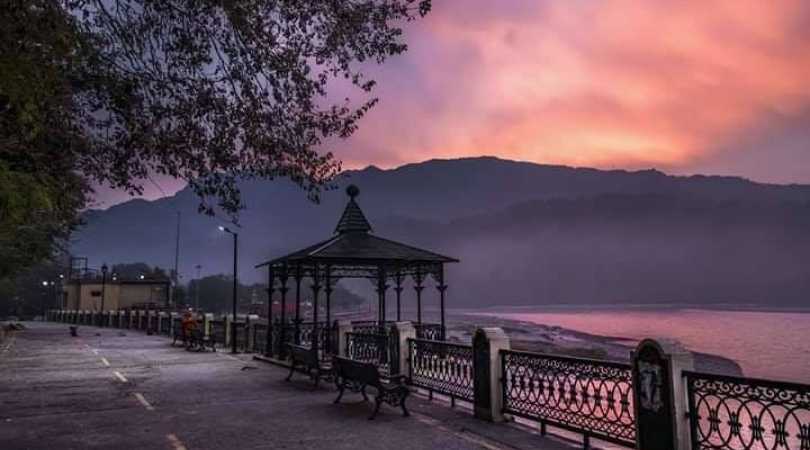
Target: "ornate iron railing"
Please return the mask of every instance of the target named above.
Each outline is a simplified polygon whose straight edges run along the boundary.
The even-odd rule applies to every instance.
[[[416,335],[417,339],[440,341],[443,340],[443,336],[441,324],[423,323],[415,323],[414,327],[416,331]]]
[[[167,317],[163,317],[160,321],[160,334],[163,334],[168,336],[170,334],[171,326],[171,318]]]
[[[414,339],[408,339],[409,357],[410,364],[409,375],[410,383],[415,386],[426,389],[431,393],[435,392],[449,396],[453,405],[456,399],[461,399],[469,402],[473,402],[473,352],[470,346],[430,340]]]
[[[689,372],[684,372],[687,385],[688,405],[692,445],[692,449],[721,449],[738,450],[761,449],[783,449],[810,450],[810,385]]]
[[[331,340],[332,327],[326,322],[318,322],[318,348],[326,353],[331,354],[333,347],[336,348]],[[314,327],[314,322],[301,322],[299,325],[299,344],[304,346],[311,347]],[[293,342],[293,332],[287,333],[287,342]],[[294,329],[292,325],[289,326]]]
[[[226,330],[225,321],[221,319],[213,320],[210,322],[211,326],[211,338],[214,343],[224,346],[226,342]]]
[[[502,382],[504,413],[541,422],[541,432],[545,432],[546,424],[585,434],[586,446],[592,436],[609,442],[635,447],[636,439],[636,427],[633,408],[632,368],[629,364],[532,353],[502,350],[500,353],[503,373]]]
[[[354,333],[371,334],[379,334],[381,330],[386,333],[390,332],[389,331],[394,322],[388,321],[383,323],[382,325],[376,321],[352,321],[352,328]]]
[[[263,354],[266,352],[267,344],[267,333],[268,325],[259,323],[253,323],[251,329],[252,327],[252,346],[251,351],[257,353]]]
[[[235,333],[237,349],[244,352],[248,350],[249,332],[249,328],[244,321],[231,322],[235,329],[236,330],[231,332]]]
[[[352,359],[375,364],[380,372],[386,375],[390,374],[392,356],[399,356],[397,355],[392,355],[390,342],[389,335],[385,334],[359,333],[346,333],[346,356]]]

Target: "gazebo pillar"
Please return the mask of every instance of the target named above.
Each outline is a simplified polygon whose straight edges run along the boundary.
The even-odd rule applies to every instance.
[[[287,325],[286,310],[286,297],[288,290],[287,284],[288,278],[288,271],[286,266],[284,266],[279,277],[281,298],[281,310],[280,321],[281,323],[279,333],[280,348],[279,350],[280,358],[284,359],[287,353],[286,349],[287,333],[288,323]]]
[[[300,325],[301,321],[300,312],[301,288],[302,277],[300,264],[296,266],[295,275],[294,275],[296,286],[295,312],[294,337],[294,341],[296,345],[300,344]]]
[[[402,286],[402,275],[400,271],[398,271],[395,277],[395,281],[396,285],[395,287],[396,297],[396,308],[397,312],[396,314],[397,322],[401,322],[401,294],[403,289]]]
[[[417,303],[417,324],[421,325],[422,321],[421,297],[424,287],[423,285],[424,277],[421,271],[421,268],[418,268],[416,273],[414,276],[415,286],[414,284],[414,289],[416,293]]]
[[[272,337],[273,335],[273,309],[274,277],[274,271],[272,266],[268,266],[268,286],[267,290],[268,296],[267,324],[266,339],[266,345],[265,352],[267,356],[272,356],[273,352],[273,347],[272,349],[273,341]]]
[[[324,289],[326,301],[326,325],[327,335],[331,336],[332,327],[331,316],[331,294],[333,290],[331,275],[331,267],[326,265],[325,281],[325,285]],[[331,339],[325,339],[325,350],[330,353],[331,350]]]
[[[312,291],[313,299],[312,297],[313,309],[313,323],[311,345],[311,349],[317,353],[319,343],[318,342],[318,298],[321,287],[317,264],[314,267],[312,278],[313,278]]]
[[[386,293],[388,286],[386,283],[386,273],[384,267],[379,267],[378,272],[378,284],[377,289],[379,298],[378,315],[378,324],[381,333],[384,331],[386,319]]]
[[[442,342],[445,340],[445,293],[448,286],[444,282],[444,271],[442,266],[438,274],[436,287],[439,292],[440,296],[440,314],[441,332],[440,334]]]

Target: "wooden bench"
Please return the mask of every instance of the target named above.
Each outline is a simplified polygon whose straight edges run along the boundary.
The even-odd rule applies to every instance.
[[[203,330],[195,329],[191,330],[190,335],[186,335],[183,328],[179,328],[175,327],[173,333],[173,340],[172,345],[174,346],[179,339],[187,350],[204,351],[207,347],[214,351],[216,351],[213,340],[212,340],[201,331]]]
[[[209,348],[216,353],[215,342],[201,330],[197,329],[191,330],[191,335],[188,340],[187,350],[192,350],[203,351]]]
[[[387,403],[394,407],[399,406],[402,410],[404,416],[410,416],[405,404],[410,391],[404,383],[405,377],[401,376],[384,383],[375,365],[338,356],[334,356],[333,362],[335,383],[339,390],[339,394],[334,403],[339,403],[346,389],[363,394],[364,400],[368,401],[366,386],[372,386],[377,392],[375,398],[375,408],[368,420],[373,420],[377,414],[383,402]]]
[[[315,387],[318,387],[320,379],[324,373],[331,373],[331,365],[323,364],[319,359],[317,351],[300,345],[292,344],[288,344],[290,361],[290,371],[285,380],[289,382],[297,367],[303,367],[305,373],[313,379]]]

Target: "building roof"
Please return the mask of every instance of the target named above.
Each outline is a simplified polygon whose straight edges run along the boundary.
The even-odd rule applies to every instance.
[[[285,263],[321,262],[366,264],[387,263],[403,264],[424,263],[441,263],[458,262],[457,259],[377,236],[371,234],[372,228],[355,199],[359,194],[359,189],[352,184],[346,191],[350,198],[338,223],[333,237],[275,259],[260,264],[255,267]]]

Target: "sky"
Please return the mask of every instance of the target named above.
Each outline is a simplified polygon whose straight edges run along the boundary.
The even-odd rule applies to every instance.
[[[736,175],[768,183],[810,183],[810,2],[797,0],[630,1],[592,0],[434,0],[433,11],[424,19],[405,26],[410,51],[368,71],[379,83],[374,93],[381,101],[361,122],[358,132],[331,148],[348,169],[372,165],[387,168],[430,159],[486,155],[542,163],[603,168],[645,169],[656,168],[668,173]],[[145,183],[145,197],[154,198],[180,190],[184,183],[165,178]],[[97,198],[102,206],[127,199],[127,195],[100,188]]]

